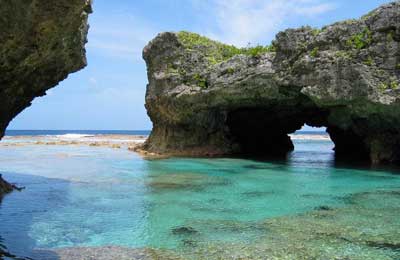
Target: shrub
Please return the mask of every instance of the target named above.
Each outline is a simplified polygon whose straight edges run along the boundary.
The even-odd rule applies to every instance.
[[[363,49],[367,47],[371,44],[372,40],[372,32],[367,28],[365,28],[362,32],[352,36],[346,41],[346,45],[351,48],[359,50]]]
[[[315,36],[317,36],[320,32],[321,34],[322,30],[317,28],[313,28],[312,30],[312,34]]]
[[[224,44],[220,42],[209,39],[206,37],[197,34],[183,31],[177,33],[178,38],[185,48],[190,49],[203,48],[203,53],[205,54],[206,58],[210,64],[216,64],[227,60],[231,58],[236,55],[242,54],[247,55],[254,57],[258,56],[265,53],[275,51],[275,49],[272,45],[270,46],[265,46],[259,45],[252,47],[238,48],[232,45]]]
[[[204,89],[208,88],[208,83],[206,79],[199,74],[197,72],[193,77],[199,87]]]
[[[320,48],[316,47],[310,52],[310,56],[314,58],[318,56],[319,49]]]

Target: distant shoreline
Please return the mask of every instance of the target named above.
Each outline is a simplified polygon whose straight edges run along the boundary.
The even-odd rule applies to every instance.
[[[79,135],[123,135],[132,136],[143,135],[148,136],[152,130],[6,130],[5,135],[9,137],[12,136],[55,136],[70,135],[74,134]]]
[[[133,151],[145,142],[149,135],[131,134],[130,135],[124,134],[87,134],[67,133],[69,134],[53,135],[46,134],[38,135],[23,135],[5,136],[0,143],[0,147],[20,146],[43,145],[51,146],[80,145],[95,147],[105,147],[119,149],[126,149]]]
[[[151,134],[151,130],[6,130],[5,135],[6,137],[21,136],[53,136],[72,135],[76,134],[77,135],[119,135],[136,136],[140,135],[143,136],[147,136]],[[297,131],[289,136],[296,136],[303,135],[310,136],[308,135],[316,136],[320,135],[325,136],[329,135],[324,131]]]
[[[14,146],[37,145],[79,145],[102,146],[116,147],[120,146],[132,149],[138,145],[145,142],[151,131],[140,130],[136,131],[119,131],[111,130],[103,131],[95,130],[85,131],[81,130],[77,131],[69,130],[37,130],[33,131],[29,130],[14,131],[15,132],[7,133],[0,144],[0,146]],[[310,140],[331,141],[329,135],[325,132],[298,131],[298,132],[289,135],[293,141],[300,140]]]

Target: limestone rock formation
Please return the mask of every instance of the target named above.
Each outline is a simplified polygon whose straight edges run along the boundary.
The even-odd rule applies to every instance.
[[[340,22],[318,29],[307,27],[280,32],[270,47],[238,48],[220,43],[192,33],[161,33],[144,48],[143,55],[148,67],[149,82],[146,95],[146,108],[154,126],[150,137],[144,146],[147,151],[176,155],[195,155],[200,156],[242,153],[282,154],[294,149],[288,134],[301,128],[305,123],[312,126],[325,126],[335,144],[336,155],[358,155],[375,163],[400,161],[400,112],[399,108],[400,94],[400,2],[393,2],[382,6],[359,19]]]
[[[3,179],[1,173],[0,176],[0,203],[4,195],[13,191],[14,190],[14,186],[10,184]]]
[[[91,0],[59,0],[55,1],[41,0],[0,0],[0,121],[0,138],[4,135],[4,131],[8,124],[17,114],[30,105],[32,100],[36,97],[45,95],[46,91],[54,86],[67,77],[69,73],[75,72],[86,66],[85,49],[86,37],[88,29],[87,21],[88,15],[91,11]]]

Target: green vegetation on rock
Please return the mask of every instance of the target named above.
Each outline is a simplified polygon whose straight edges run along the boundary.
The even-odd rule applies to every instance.
[[[208,84],[206,79],[200,75],[201,74],[196,73],[193,78],[194,78],[194,79],[197,83],[197,84],[200,88],[204,89],[208,88]]]
[[[347,59],[351,59],[352,57],[352,53],[347,51],[337,51],[336,50],[335,55],[337,58]]]
[[[367,28],[365,28],[362,32],[354,35],[349,38],[346,43],[347,46],[353,49],[361,50],[367,47],[371,44],[372,40],[372,32]]]
[[[396,80],[392,80],[390,83],[390,88],[394,90],[399,88],[399,84],[398,83]]]
[[[318,56],[319,49],[320,48],[317,47],[313,48],[314,49],[310,52],[310,56],[314,58]]]
[[[379,84],[379,88],[381,91],[392,90],[396,90],[400,88],[399,83],[395,80],[393,79],[388,82]]]
[[[387,35],[387,39],[389,42],[394,41],[394,36],[395,32],[392,30],[390,30]]]
[[[238,48],[232,45],[224,44],[220,42],[212,40],[208,38],[195,33],[182,31],[177,33],[178,38],[185,48],[190,49],[203,49],[203,52],[208,60],[212,64],[216,64],[227,60],[231,58],[236,55],[240,55],[241,54],[256,57],[265,53],[272,52],[276,51],[273,45],[267,46],[258,45],[253,47]]]
[[[374,63],[374,62],[371,56],[367,56],[369,57],[364,61],[364,64],[368,66],[372,66]]]
[[[313,28],[312,30],[312,34],[315,36],[317,36],[320,32],[321,34],[322,30],[317,28]]]
[[[235,70],[233,70],[235,69],[231,67],[227,69],[227,73],[229,74],[233,74]]]

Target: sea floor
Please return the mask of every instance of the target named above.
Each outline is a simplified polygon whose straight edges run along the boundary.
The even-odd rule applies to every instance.
[[[394,169],[372,169],[337,165],[334,160],[331,141],[321,138],[312,140],[299,138],[295,140],[296,150],[283,161],[263,161],[228,158],[208,159],[175,158],[156,160],[146,160],[136,154],[125,149],[112,149],[107,146],[73,145],[63,145],[38,143],[0,146],[0,171],[6,179],[26,188],[22,191],[10,194],[4,198],[0,207],[0,236],[7,251],[15,255],[41,260],[94,259],[306,259],[400,259],[400,173]]]

